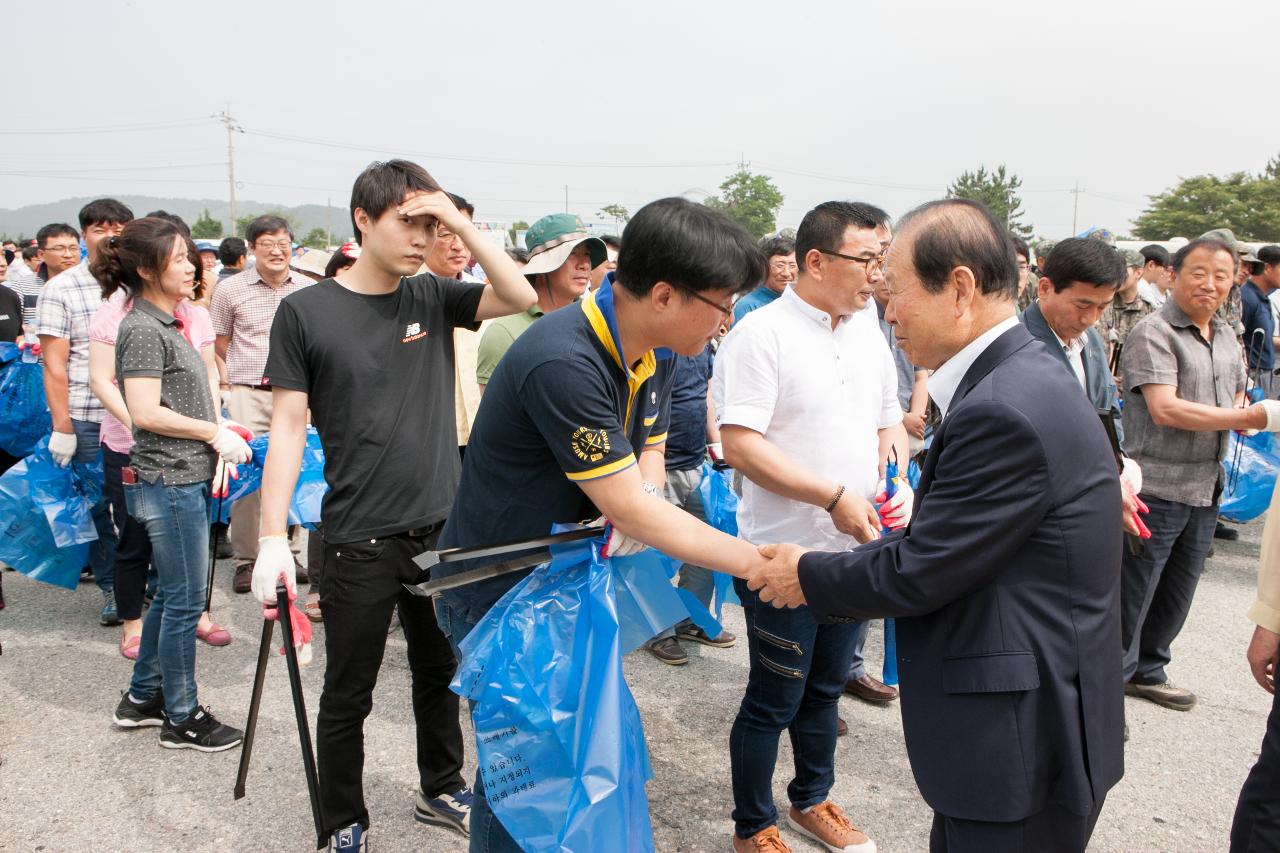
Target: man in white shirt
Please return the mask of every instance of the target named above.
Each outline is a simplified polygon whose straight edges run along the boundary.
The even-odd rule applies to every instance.
[[[1171,259],[1170,253],[1164,247],[1157,244],[1152,244],[1141,248],[1140,253],[1145,261],[1141,279],[1138,285],[1140,296],[1158,307],[1165,302],[1172,282],[1167,274]]]
[[[887,214],[875,207],[850,202],[827,202],[807,213],[796,235],[799,278],[773,302],[747,315],[724,340],[714,365],[713,390],[726,460],[745,475],[738,517],[740,535],[752,543],[801,542],[810,547],[843,550],[878,537],[881,527],[906,525],[912,496],[906,485],[877,512],[874,506],[886,457],[895,450],[904,463],[909,450],[897,393],[896,368],[884,336],[861,316],[871,300],[890,239]],[[750,677],[730,741],[734,797],[735,851],[782,849],[772,795],[772,778],[781,731],[791,731],[796,771],[789,788],[791,826],[837,851],[873,851],[875,846],[828,797],[833,783],[837,712],[857,634],[858,624],[819,625],[807,607],[777,611],[739,582],[750,642]]]

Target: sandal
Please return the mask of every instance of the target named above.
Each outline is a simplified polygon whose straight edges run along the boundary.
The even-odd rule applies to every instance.
[[[119,646],[120,652],[124,658],[132,661],[136,661],[138,657],[141,637],[138,635],[126,640],[122,635]]]
[[[230,632],[221,626],[211,622],[208,628],[203,631],[197,626],[197,638],[212,646],[219,647],[229,645],[232,640]]]
[[[308,595],[307,600],[303,608],[304,615],[313,623],[321,623],[323,620],[319,597],[315,592]]]

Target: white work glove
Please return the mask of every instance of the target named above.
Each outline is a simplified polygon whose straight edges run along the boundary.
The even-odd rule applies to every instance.
[[[212,481],[211,496],[215,498],[226,498],[229,493],[229,481],[238,479],[238,466],[227,462],[219,457],[214,477]]]
[[[1261,406],[1266,413],[1267,421],[1263,431],[1270,432],[1280,432],[1280,400],[1265,399],[1253,405]],[[50,448],[52,449],[52,440]]]
[[[882,477],[877,485],[874,499],[883,527],[893,530],[904,529],[911,519],[914,505],[914,493],[905,477],[900,476],[895,479],[897,491],[891,499],[886,497],[886,481]]]
[[[56,464],[60,467],[67,467],[75,455],[77,447],[77,439],[74,432],[70,433],[55,431],[50,434],[48,449]]]
[[[217,434],[208,442],[224,461],[236,464],[242,464],[248,462],[253,455],[246,441],[253,436],[246,428],[232,421],[225,421],[218,425]]]
[[[721,442],[707,443],[707,451],[710,458],[713,463],[722,463],[724,459],[722,444]]]
[[[251,589],[254,596],[262,605],[274,607],[277,601],[276,590],[277,584],[282,578],[290,592],[296,595],[296,582],[294,558],[286,535],[263,536],[259,540],[259,553],[253,569]]]
[[[1131,490],[1133,495],[1137,495],[1141,493],[1143,484],[1143,475],[1140,466],[1132,459],[1128,457],[1122,457],[1122,469],[1120,473],[1120,478]]]
[[[647,545],[640,541],[630,537],[623,533],[611,524],[608,525],[609,534],[605,550],[603,555],[607,557],[624,557],[633,555],[647,549]]]

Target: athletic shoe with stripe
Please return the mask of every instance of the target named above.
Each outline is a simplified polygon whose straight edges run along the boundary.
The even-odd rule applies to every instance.
[[[240,744],[243,739],[243,731],[218,722],[207,709],[197,706],[193,713],[183,722],[175,724],[165,718],[160,735],[160,746],[172,749],[193,749],[203,752],[217,752],[232,748]]]
[[[160,726],[164,723],[163,702],[163,694],[158,690],[152,697],[141,703],[137,703],[131,700],[127,691],[123,691],[119,702],[113,716],[113,721],[116,726],[124,728],[135,728]]]
[[[458,791],[451,794],[442,794],[438,797],[428,798],[419,788],[415,810],[415,819],[420,822],[448,827],[469,836],[469,822],[474,796],[472,791],[465,786]]]

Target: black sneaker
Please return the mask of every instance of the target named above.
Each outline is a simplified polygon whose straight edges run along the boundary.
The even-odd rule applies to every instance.
[[[1237,541],[1239,538],[1239,531],[1234,528],[1228,526],[1219,520],[1216,524],[1213,538],[1228,541]]]
[[[130,700],[128,692],[124,691],[113,715],[113,722],[118,726],[124,728],[134,728],[160,726],[165,722],[163,710],[163,695],[159,690],[149,699],[141,703],[136,703]]]
[[[226,750],[239,745],[243,739],[243,732],[237,729],[220,723],[203,707],[197,706],[192,715],[181,724],[174,724],[165,718],[160,735],[160,745],[165,748],[176,749],[189,748],[204,752],[214,752]]]

